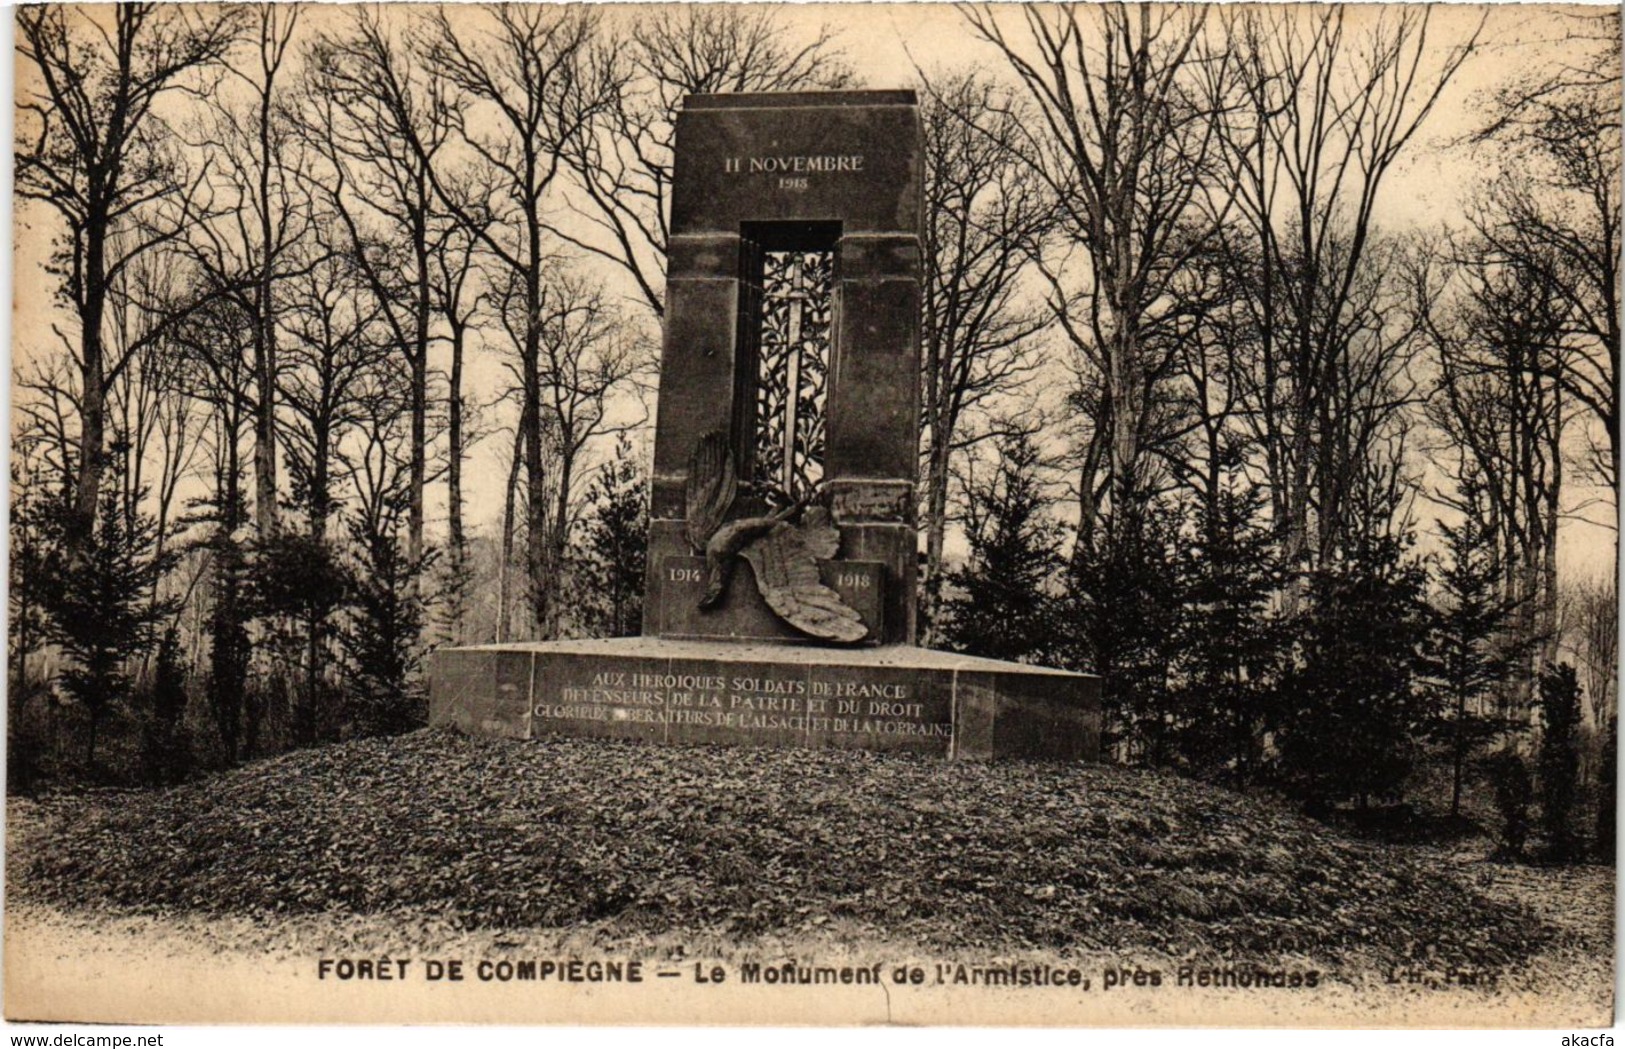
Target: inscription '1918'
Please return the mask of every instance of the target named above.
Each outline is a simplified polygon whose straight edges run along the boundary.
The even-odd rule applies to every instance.
[[[834,172],[862,172],[865,159],[863,155],[796,155],[790,156],[724,157],[724,171],[731,174],[750,173],[785,174],[804,174]]]

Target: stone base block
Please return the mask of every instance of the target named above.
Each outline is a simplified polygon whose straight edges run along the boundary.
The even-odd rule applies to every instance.
[[[477,735],[535,739],[552,735],[643,740],[660,743],[718,743],[905,751],[951,758],[1029,758],[1097,760],[1100,729],[1098,677],[904,646],[841,649],[809,646],[732,644],[653,638],[503,644],[438,650],[430,661],[430,722]]]

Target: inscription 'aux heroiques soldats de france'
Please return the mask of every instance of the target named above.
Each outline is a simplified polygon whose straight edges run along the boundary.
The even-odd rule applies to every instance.
[[[593,674],[590,682],[562,686],[555,702],[537,703],[532,716],[544,722],[560,720],[815,733],[830,733],[948,739],[953,735],[950,721],[932,719],[941,715],[912,693],[910,684],[898,682],[780,678],[750,674],[669,674],[634,672],[602,672]]]

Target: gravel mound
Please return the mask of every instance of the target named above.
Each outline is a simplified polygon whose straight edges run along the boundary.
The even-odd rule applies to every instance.
[[[704,931],[740,936],[814,929],[834,920],[868,935],[941,947],[1162,954],[1197,959],[1284,959],[1473,968],[1513,965],[1540,947],[1551,931],[1529,911],[1491,902],[1449,869],[1406,850],[1358,842],[1273,805],[1175,776],[1102,766],[955,763],[879,753],[663,746],[598,741],[496,742],[430,730],[292,753],[164,792],[105,792],[30,803],[27,834],[13,839],[8,892],[68,907],[238,915],[416,911],[474,928],[599,926],[609,932]]]

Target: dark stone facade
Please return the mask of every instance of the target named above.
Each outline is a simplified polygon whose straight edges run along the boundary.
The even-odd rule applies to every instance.
[[[681,624],[680,636],[694,636],[702,621],[661,606],[674,596],[661,577],[669,557],[693,554],[682,535],[688,458],[700,437],[715,429],[730,430],[740,457],[749,453],[752,404],[740,381],[754,323],[748,290],[753,251],[833,246],[836,258],[835,321],[828,393],[824,476],[842,535],[841,558],[883,565],[885,606],[871,642],[907,644],[915,640],[916,542],[912,495],[918,445],[921,185],[920,130],[913,91],[863,91],[796,94],[690,96],[678,121],[659,406],[656,429],[650,556],[644,620],[658,634],[665,624]],[[798,638],[774,620],[740,631],[737,612],[719,618],[714,637]],[[761,510],[742,499],[737,516]]]

